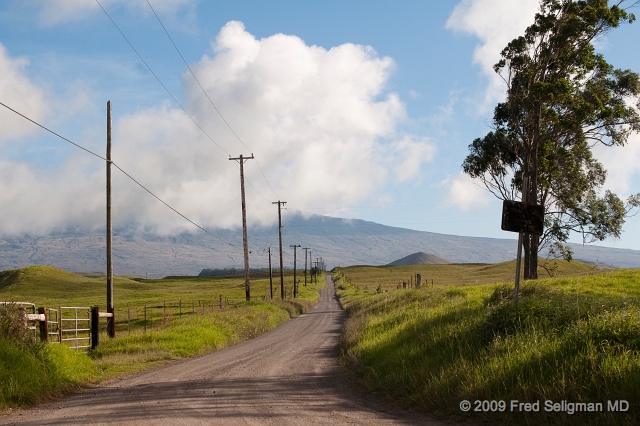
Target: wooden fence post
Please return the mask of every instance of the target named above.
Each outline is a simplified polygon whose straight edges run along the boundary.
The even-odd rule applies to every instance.
[[[48,315],[46,307],[40,307],[42,308],[38,308],[38,313],[42,315],[44,315],[44,320],[40,321],[40,337],[41,341],[48,343],[49,343],[48,324]]]
[[[91,349],[95,349],[99,344],[99,306],[95,306],[91,308]]]

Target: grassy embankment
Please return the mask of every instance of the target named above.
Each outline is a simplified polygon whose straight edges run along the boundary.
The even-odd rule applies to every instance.
[[[252,302],[245,302],[244,277],[172,277],[167,279],[135,281],[116,276],[114,287],[114,297],[116,308],[116,339],[110,339],[101,332],[100,346],[89,354],[79,353],[60,345],[45,345],[34,341],[31,334],[25,335],[13,316],[0,311],[0,409],[33,404],[67,392],[82,386],[160,365],[174,359],[202,354],[250,339],[277,326],[292,317],[309,309],[319,298],[318,288],[324,285],[324,279],[318,279],[319,284],[300,285],[299,298],[279,300],[279,278],[274,277],[274,301],[262,298],[269,295],[269,279],[251,279]],[[89,278],[45,266],[36,266],[13,271],[0,272],[0,301],[26,301],[53,308],[61,306],[91,306],[102,303],[104,308],[106,287],[104,278]],[[293,276],[285,276],[286,294],[292,293]],[[143,313],[145,304],[147,313],[146,332]],[[223,301],[223,309],[219,307],[220,295]]]
[[[502,424],[546,425],[551,424],[602,424],[637,425],[640,421],[640,270],[601,271],[577,262],[560,264],[557,277],[523,283],[521,299],[516,306],[510,298],[513,288],[514,262],[495,265],[424,265],[408,267],[352,267],[333,270],[341,302],[349,312],[343,339],[343,360],[368,387],[403,404],[444,417]],[[603,403],[603,413],[545,412],[545,400]],[[475,400],[506,401],[505,412],[474,412]],[[430,284],[419,289],[397,290],[398,283],[419,272]],[[533,403],[540,401],[539,412],[510,412],[510,400]],[[607,412],[607,400],[625,399],[630,405],[628,412]],[[472,407],[469,413],[460,412],[459,403],[463,400],[472,401]]]

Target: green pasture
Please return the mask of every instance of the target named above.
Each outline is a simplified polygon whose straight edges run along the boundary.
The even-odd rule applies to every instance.
[[[353,285],[361,290],[374,291],[379,287],[383,290],[392,290],[402,286],[403,282],[415,285],[416,274],[421,274],[423,286],[471,285],[511,281],[515,279],[515,261],[494,264],[448,264],[397,266],[354,266],[340,269],[347,279],[353,281]],[[553,276],[587,276],[602,273],[597,267],[579,262],[570,262],[540,259],[539,276],[543,278]]]
[[[350,314],[344,329],[342,346],[344,364],[369,388],[402,404],[446,418],[493,424],[559,425],[572,424],[597,425],[640,425],[640,270],[601,271],[577,262],[559,265],[556,277],[523,282],[521,297],[517,304],[512,300],[514,262],[494,265],[425,265],[406,267],[357,267],[337,268],[332,271],[341,302]],[[603,404],[603,412],[545,412],[544,401],[599,402]],[[397,289],[398,282],[416,273],[435,277],[434,283],[418,288]],[[506,411],[474,412],[474,401],[506,401]],[[533,403],[539,400],[542,407],[539,412],[513,412],[508,408],[511,400]],[[627,412],[607,412],[608,400],[627,400],[631,406]],[[472,412],[462,412],[458,406],[461,400],[472,401]]]
[[[162,327],[169,321],[187,315],[204,312],[211,309],[236,305],[245,302],[245,289],[244,276],[222,277],[170,277],[163,279],[132,279],[116,276],[114,280],[114,302],[116,317],[116,330],[117,334],[141,331]],[[0,302],[32,302],[38,307],[44,306],[56,309],[61,306],[76,306],[83,307],[100,306],[102,311],[106,311],[106,277],[91,278],[47,266],[33,266],[20,269],[0,272]],[[270,288],[269,279],[262,274],[262,278],[251,278],[251,301],[270,301]],[[293,271],[285,271],[284,284],[286,297],[291,300],[293,289]],[[317,286],[310,287],[312,295],[305,293],[303,273],[298,273],[300,295],[302,299],[313,297],[317,292]],[[274,299],[280,299],[280,281],[279,274],[273,273],[273,289]]]

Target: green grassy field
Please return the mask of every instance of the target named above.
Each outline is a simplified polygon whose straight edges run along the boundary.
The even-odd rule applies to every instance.
[[[523,283],[521,299],[517,305],[512,301],[514,262],[495,265],[424,265],[408,267],[356,267],[340,268],[333,271],[341,301],[349,313],[343,336],[343,362],[368,387],[403,404],[447,418],[503,424],[552,425],[574,424],[597,425],[640,425],[640,270],[624,270],[604,272],[576,262],[558,266],[558,277]],[[545,401],[577,403],[602,403],[602,412],[567,412],[576,409],[575,405],[565,406],[565,412],[545,411]],[[434,284],[417,289],[397,289],[398,283],[416,273],[434,278]],[[538,412],[511,411],[511,400],[527,403],[539,401]],[[627,400],[630,405],[628,412],[607,412],[607,401]],[[475,412],[476,401],[487,401],[488,412]],[[462,412],[458,406],[463,399],[471,402],[471,412]],[[499,401],[504,401],[504,411],[500,412]],[[490,401],[496,401],[494,413]]]
[[[117,334],[136,332],[144,329],[144,313],[146,305],[147,330],[161,327],[174,318],[193,313],[220,306],[220,295],[223,307],[245,302],[244,276],[228,277],[169,277],[165,279],[133,280],[121,277],[114,277],[114,302],[116,313],[116,328]],[[106,278],[90,278],[47,266],[33,266],[21,269],[0,272],[0,301],[13,302],[17,301],[34,303],[38,307],[44,306],[56,309],[61,306],[75,306],[88,307],[98,305],[106,312]],[[252,300],[261,301],[269,299],[270,291],[268,278],[252,278],[251,283]],[[285,293],[291,298],[293,287],[293,274],[286,270],[285,281]],[[304,293],[304,277],[299,273],[297,277],[300,281],[301,299],[307,299],[315,294],[315,286],[310,295]],[[274,298],[279,298],[280,294],[279,276],[273,274]]]
[[[102,331],[98,348],[88,353],[76,352],[61,345],[33,343],[32,335],[23,336],[10,321],[11,315],[0,312],[0,409],[32,404],[63,394],[76,388],[156,366],[182,357],[199,355],[252,338],[276,327],[293,316],[309,310],[319,299],[318,289],[324,286],[324,279],[320,276],[318,283],[303,285],[305,277],[298,275],[300,282],[298,298],[292,299],[293,275],[286,275],[285,280],[286,300],[280,300],[279,278],[274,277],[274,300],[269,300],[269,278],[251,279],[252,301],[245,301],[244,277],[174,277],[158,280],[134,280],[118,277],[114,279],[114,298],[116,309],[116,338],[110,339]],[[0,301],[13,302],[29,302],[56,309],[60,306],[87,306],[101,305],[105,311],[106,283],[105,278],[89,278],[46,266],[36,266],[16,270],[0,272]]]

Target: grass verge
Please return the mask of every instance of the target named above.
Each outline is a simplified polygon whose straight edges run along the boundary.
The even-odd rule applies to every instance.
[[[333,271],[339,296],[349,315],[343,334],[343,362],[372,390],[387,395],[403,404],[449,418],[489,422],[493,424],[559,425],[570,424],[601,425],[640,425],[640,270],[627,270],[575,277],[562,277],[523,283],[521,299],[517,305],[511,300],[512,284],[445,285],[414,289],[373,292],[364,290],[365,286],[376,288],[369,271],[353,267]],[[475,411],[477,401],[505,401],[505,410],[492,412]],[[629,411],[609,411],[608,401],[625,400],[629,403]],[[524,412],[525,406],[511,407],[511,400],[532,404],[538,402],[538,411]],[[471,412],[462,412],[458,406],[463,399],[472,402]],[[602,411],[582,412],[591,408]]]

